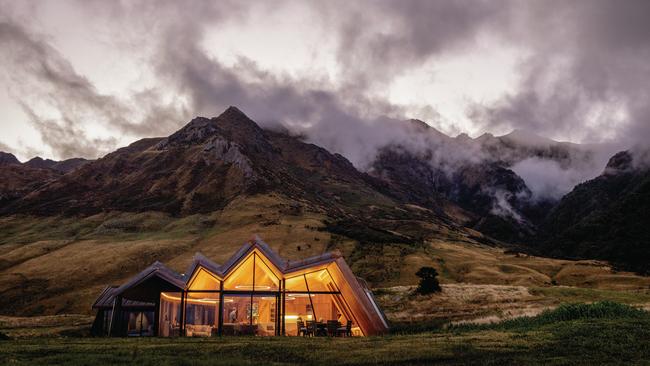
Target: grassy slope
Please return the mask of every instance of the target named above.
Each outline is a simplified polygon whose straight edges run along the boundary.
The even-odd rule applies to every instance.
[[[88,365],[93,364],[186,365],[257,364],[340,364],[347,365],[380,364],[525,364],[553,365],[568,364],[586,365],[597,364],[646,364],[650,356],[650,315],[614,304],[598,304],[591,306],[564,307],[537,317],[484,326],[466,326],[442,331],[363,338],[338,339],[302,338],[252,338],[226,337],[219,339],[148,339],[32,338],[24,340],[0,341],[0,364]]]
[[[460,293],[472,292],[465,284],[508,285],[541,288],[535,295],[544,298],[561,297],[550,286],[554,280],[556,284],[589,288],[634,291],[631,295],[627,291],[620,296],[633,296],[650,285],[650,278],[614,271],[601,263],[590,261],[567,261],[525,256],[478,244],[452,233],[445,239],[427,241],[424,246],[409,247],[404,242],[377,246],[360,245],[354,240],[321,230],[326,219],[323,214],[295,207],[295,202],[276,195],[261,195],[234,201],[221,212],[177,218],[158,213],[105,213],[81,219],[17,217],[0,218],[0,314],[31,315],[73,313],[88,314],[93,301],[104,285],[121,283],[156,260],[162,261],[181,273],[187,268],[194,253],[199,251],[218,262],[226,261],[254,232],[258,234],[283,256],[290,259],[297,259],[337,248],[341,250],[357,275],[370,280],[377,287],[412,285],[418,282],[414,272],[423,265],[431,265],[439,269],[442,283],[461,285]],[[481,300],[465,296],[468,300],[458,306],[468,308],[480,306]],[[594,299],[615,299],[616,291]],[[465,314],[483,316],[470,309]],[[445,316],[445,311],[440,311],[435,317]]]

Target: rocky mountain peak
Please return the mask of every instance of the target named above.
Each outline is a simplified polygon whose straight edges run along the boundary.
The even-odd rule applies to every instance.
[[[13,154],[0,151],[0,165],[7,165],[20,164],[20,162]]]
[[[230,106],[222,113],[218,116],[212,118],[196,117],[179,130],[161,141],[153,147],[156,150],[165,150],[171,147],[176,147],[198,145],[202,145],[208,143],[212,143],[214,139],[224,140],[235,143],[242,146],[265,144],[264,131],[253,121],[249,118],[240,110],[234,106]]]

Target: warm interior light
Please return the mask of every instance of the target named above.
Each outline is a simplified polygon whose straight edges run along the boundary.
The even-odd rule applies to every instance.
[[[310,295],[308,294],[302,294],[298,293],[296,294],[288,294],[289,297],[297,298],[298,297],[307,297]],[[312,297],[315,295],[311,295]]]
[[[219,303],[219,299],[212,299],[208,298],[198,299],[187,297],[186,300],[187,303],[202,303],[215,304]],[[171,296],[166,294],[167,293],[161,293],[161,296],[168,300],[179,302],[182,301],[180,297]],[[227,299],[226,302],[228,302]]]
[[[236,289],[255,290],[268,290],[272,288],[270,286],[254,285],[256,286],[250,285],[236,285],[235,287]]]
[[[299,315],[285,315],[285,319],[290,320],[296,320],[300,317],[302,317]],[[304,317],[310,320],[312,319],[312,315],[307,315]]]

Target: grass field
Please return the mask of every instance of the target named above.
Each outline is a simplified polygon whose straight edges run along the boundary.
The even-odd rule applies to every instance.
[[[442,364],[451,365],[464,364],[497,365],[521,364],[544,365],[648,364],[650,359],[650,315],[646,312],[613,303],[597,303],[590,305],[565,305],[537,316],[487,325],[465,325],[443,330],[364,338],[337,339],[272,337],[268,338],[233,338],[203,339],[189,338],[169,339],[155,338],[147,339],[65,338],[34,338],[0,341],[0,364],[15,365],[47,364],[56,365],[136,364],[141,365],[168,365],[337,364],[343,365]]]
[[[442,292],[424,296],[414,294],[415,286],[400,286],[377,289],[374,292],[389,320],[395,324],[408,326],[412,323],[427,324],[434,327],[448,323],[478,322],[483,323],[495,322],[516,317],[536,315],[565,303],[609,301],[632,305],[636,307],[650,309],[650,289],[624,290],[613,290],[562,286],[546,287],[534,287],[499,285],[467,284],[442,284]]]

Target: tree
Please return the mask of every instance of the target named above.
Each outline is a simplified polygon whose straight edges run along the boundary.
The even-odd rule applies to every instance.
[[[442,291],[437,278],[438,274],[435,268],[429,267],[422,267],[416,272],[416,276],[420,277],[420,281],[416,292],[420,294],[428,294]]]

